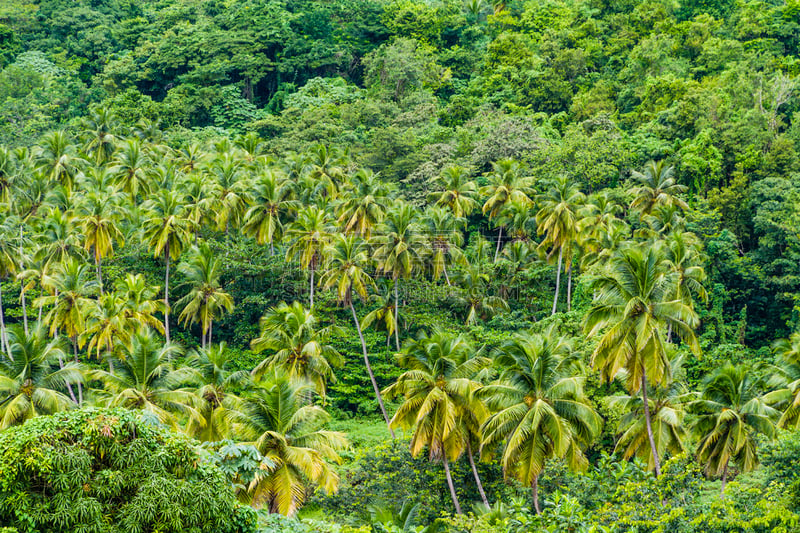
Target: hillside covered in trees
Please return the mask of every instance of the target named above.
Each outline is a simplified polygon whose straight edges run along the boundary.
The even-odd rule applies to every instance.
[[[778,533],[800,530],[800,159],[800,4],[797,0],[619,1],[573,0],[29,0],[0,3],[0,532],[237,532],[446,533],[507,531]]]

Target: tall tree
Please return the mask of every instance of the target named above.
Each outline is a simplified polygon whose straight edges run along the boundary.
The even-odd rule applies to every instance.
[[[349,235],[337,234],[328,248],[326,269],[321,280],[322,285],[327,289],[333,288],[339,302],[349,307],[360,340],[365,366],[378,402],[379,407],[393,439],[394,435],[375,376],[370,363],[367,349],[360,322],[354,306],[353,293],[362,299],[366,298],[368,289],[375,283],[366,270],[369,262],[369,257],[366,243],[356,235]]]
[[[123,243],[124,238],[119,226],[117,216],[118,208],[116,196],[105,191],[97,191],[85,194],[78,208],[79,217],[84,239],[84,246],[87,251],[91,250],[94,257],[96,268],[97,283],[101,294],[103,293],[103,286],[101,266],[103,258],[113,253],[115,241],[120,247]]]
[[[354,233],[364,238],[369,238],[376,225],[382,221],[387,206],[391,189],[388,185],[383,183],[377,175],[368,170],[360,169],[347,183],[347,194],[343,195],[342,201],[337,204],[338,221],[342,230],[347,233]]]
[[[237,427],[242,438],[251,441],[261,454],[276,463],[275,468],[261,474],[249,485],[247,493],[252,503],[258,506],[266,505],[270,512],[293,515],[305,501],[307,493],[307,483],[312,482],[329,493],[337,489],[339,476],[329,463],[340,463],[339,452],[349,446],[344,434],[323,429],[330,416],[320,407],[306,403],[309,387],[305,384],[293,382],[287,378],[270,375],[268,379],[252,390],[245,398]]]
[[[310,206],[299,209],[296,219],[288,228],[287,235],[292,241],[286,253],[287,262],[292,258],[299,261],[301,268],[308,269],[310,278],[309,287],[310,292],[309,301],[310,308],[314,308],[315,274],[323,260],[323,253],[325,248],[330,241],[333,228],[333,221],[328,212],[316,206]]]
[[[674,175],[674,166],[667,166],[666,161],[662,160],[658,162],[652,161],[648,162],[643,172],[633,171],[632,176],[637,184],[632,191],[635,197],[631,204],[631,209],[639,210],[642,214],[648,214],[657,206],[673,205],[685,210],[688,209],[688,205],[678,195],[686,191],[687,187],[676,182]]]
[[[579,226],[579,211],[585,201],[585,197],[580,191],[577,185],[569,180],[566,176],[561,176],[550,183],[546,191],[538,200],[540,208],[536,215],[539,235],[545,234],[545,238],[540,245],[541,249],[548,250],[548,260],[558,251],[555,294],[551,314],[555,314],[557,310],[562,266],[562,261],[566,259],[565,267],[568,273],[569,280],[567,291],[567,308],[571,311],[571,290],[573,247],[576,242]]]
[[[243,233],[254,237],[259,244],[270,244],[270,254],[274,255],[274,242],[282,238],[284,228],[282,219],[286,217],[290,209],[297,207],[297,203],[291,199],[291,189],[287,181],[275,171],[265,171],[256,180],[252,197],[252,205],[247,211],[244,217]]]
[[[179,270],[186,278],[185,284],[189,289],[188,293],[177,302],[178,306],[183,308],[178,318],[186,324],[191,323],[201,323],[201,340],[202,348],[211,343],[212,335],[213,321],[226,312],[232,311],[234,306],[233,298],[223,288],[220,281],[221,262],[215,255],[207,243],[201,243],[193,248],[189,259],[179,265]]]
[[[169,190],[163,189],[144,203],[145,213],[145,219],[143,223],[143,239],[156,257],[163,254],[165,265],[164,309],[164,329],[166,341],[170,343],[169,317],[170,311],[169,296],[170,262],[179,258],[191,235],[191,224],[180,194]]]
[[[549,459],[564,459],[571,468],[585,467],[588,463],[581,449],[589,445],[600,432],[602,421],[583,392],[584,378],[578,358],[574,357],[572,344],[551,328],[543,334],[518,333],[503,343],[495,352],[495,359],[501,370],[498,382],[481,388],[480,395],[494,412],[483,426],[482,453],[490,455],[496,447],[503,444],[502,461],[504,475],[513,477],[533,490],[533,504],[537,513],[541,512],[538,496],[539,477]]]
[[[693,352],[699,353],[699,345],[693,330],[699,324],[695,311],[676,297],[677,276],[671,269],[662,245],[658,242],[647,245],[632,244],[622,248],[611,257],[604,272],[595,282],[596,296],[585,320],[585,332],[590,338],[603,332],[592,355],[592,364],[600,369],[602,377],[607,380],[613,379],[623,368],[627,373],[625,382],[629,393],[641,392],[647,431],[656,475],[660,477],[660,463],[654,435],[647,391],[648,383],[654,386],[667,386],[671,378],[670,364],[663,335],[667,327],[677,333]]]
[[[456,218],[463,218],[469,216],[479,205],[476,199],[477,193],[477,186],[470,176],[468,169],[456,165],[446,167],[437,178],[432,178],[431,183],[435,191],[430,194],[430,199],[435,201],[435,205],[448,208]]]
[[[469,426],[480,426],[487,416],[486,408],[474,393],[481,386],[474,378],[482,370],[491,364],[491,360],[476,354],[474,349],[465,338],[435,330],[431,335],[422,334],[416,339],[406,342],[402,351],[397,357],[398,365],[407,370],[383,392],[390,398],[401,396],[404,401],[390,422],[395,426],[414,430],[411,442],[411,453],[415,458],[426,447],[430,461],[442,461],[453,503],[458,515],[462,512],[455,490],[449,464],[462,456],[469,440]],[[477,471],[473,470],[479,487],[480,483]]]
[[[774,421],[780,414],[768,404],[762,392],[763,385],[757,373],[743,365],[737,366],[727,363],[706,378],[700,397],[692,405],[692,410],[696,415],[692,428],[698,440],[697,451],[699,461],[705,465],[706,475],[722,476],[721,494],[724,495],[730,463],[734,463],[741,472],[749,472],[758,465],[756,434],[761,434],[771,438],[775,433]]]
[[[464,257],[461,248],[463,244],[463,231],[466,226],[466,218],[454,216],[443,208],[439,207],[430,207],[425,212],[423,217],[424,229],[430,244],[431,251],[428,255],[429,266],[433,280],[438,280],[443,274],[449,287],[451,281],[447,269],[448,265],[464,264]]]
[[[520,163],[510,159],[501,159],[492,164],[493,171],[488,175],[489,184],[481,188],[480,193],[487,198],[482,208],[483,213],[488,215],[490,219],[496,219],[507,205],[513,201],[532,204],[531,197],[533,178],[523,176]],[[503,226],[498,226],[498,237],[494,260],[495,262],[499,255],[502,240]]]
[[[17,227],[12,217],[5,217],[0,224],[0,352],[5,351],[8,356],[12,358],[6,329],[2,298],[2,282],[17,272],[19,268],[18,255],[18,251],[13,244],[13,239],[15,239],[17,234]]]

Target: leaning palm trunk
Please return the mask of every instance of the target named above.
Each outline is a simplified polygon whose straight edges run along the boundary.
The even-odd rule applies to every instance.
[[[539,474],[534,479],[532,483],[532,496],[534,508],[537,515],[541,514],[541,510],[540,507],[538,494],[539,482]]]
[[[557,274],[555,292],[552,310],[551,316],[556,313],[559,294],[560,288],[560,281],[562,265],[563,255],[563,248],[559,246],[559,253],[557,267]]]
[[[660,477],[660,463],[651,423],[651,416],[649,407],[649,403],[647,395],[646,371],[643,367],[642,382],[641,384],[642,388],[642,394],[647,432],[653,458],[656,477]]]
[[[165,273],[164,310],[164,320],[165,338],[167,343],[170,343],[169,317],[169,287],[170,265],[170,247],[169,240],[167,240],[164,250],[165,250],[166,271]]]
[[[495,264],[498,258],[501,244],[502,240],[503,227],[501,226],[500,226],[497,241],[496,250],[493,261]]]
[[[723,470],[723,473],[721,483],[721,488],[720,495],[721,493],[721,498],[724,499],[724,493],[727,482],[728,471],[729,463],[729,459],[726,459]]]
[[[447,481],[451,497],[457,514],[462,514],[462,510],[460,506],[454,486],[451,473],[449,466],[448,460],[445,451],[443,454],[443,463]]]
[[[399,339],[399,325],[398,302],[398,292],[399,278],[396,277],[394,287],[394,322],[395,320],[394,329],[394,335],[395,339],[396,349],[398,351],[400,350]]]
[[[474,478],[481,498],[484,505],[489,506],[488,500],[484,491],[477,469],[474,460],[470,442],[467,438],[467,454]]]
[[[101,261],[101,257],[96,254],[96,274],[100,295],[104,295],[102,278]]]
[[[396,438],[395,437],[389,418],[382,399],[380,391],[370,364],[365,342],[357,315],[351,299],[348,294],[349,305],[361,344],[365,365],[379,405],[382,414],[389,430],[392,439]]]
[[[13,358],[8,341],[4,318],[2,301],[2,297],[1,282],[0,283],[0,351],[5,351],[9,359],[13,361]]]
[[[71,339],[73,347],[73,354],[75,363],[79,363],[78,352],[78,345],[77,336],[72,336]],[[78,405],[82,406],[83,401],[83,397],[82,386],[81,382],[78,382]]]
[[[571,301],[572,279],[572,264],[567,268],[568,279],[567,288],[567,312],[571,311]]]

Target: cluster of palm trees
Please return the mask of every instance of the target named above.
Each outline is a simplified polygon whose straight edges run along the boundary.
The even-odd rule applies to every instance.
[[[506,310],[508,290],[534,265],[556,264],[552,313],[571,310],[575,272],[580,271],[594,295],[583,326],[593,348],[590,361],[605,380],[618,380],[629,395],[608,399],[623,412],[617,445],[626,457],[641,456],[658,475],[664,454],[683,450],[690,432],[708,472],[727,480],[731,461],[744,471],[756,465],[755,432],[771,435],[776,425],[797,425],[800,418],[800,337],[779,345],[782,365],[760,375],[727,365],[711,375],[700,394],[683,390],[675,347],[681,344],[698,353],[696,302],[705,302],[702,245],[685,226],[683,191],[665,163],[650,163],[627,192],[600,191],[587,195],[568,178],[534,179],[514,160],[497,160],[479,187],[470,170],[452,165],[431,181],[429,203],[423,208],[405,202],[399,189],[355,164],[349,154],[320,145],[307,152],[274,159],[256,135],[175,149],[161,143],[161,132],[151,123],[140,123],[124,138],[110,113],[98,109],[85,121],[82,135],[73,141],[65,132],[50,133],[34,149],[0,150],[0,420],[3,428],[35,416],[89,403],[141,409],[205,442],[231,437],[252,442],[275,464],[242,493],[242,497],[289,515],[305,501],[309,481],[332,491],[338,480],[331,466],[346,443],[343,435],[324,430],[326,388],[343,359],[327,340],[334,332],[314,315],[316,290],[330,291],[351,314],[375,397],[393,438],[395,427],[413,430],[411,450],[443,463],[456,511],[461,511],[448,464],[466,455],[484,501],[475,461],[500,455],[505,474],[533,488],[536,509],[538,481],[547,460],[562,459],[575,468],[586,464],[584,451],[598,436],[602,421],[582,388],[588,372],[574,342],[555,331],[515,333],[493,348],[477,348],[466,336],[436,330],[402,341],[400,285],[417,276],[451,288],[468,324]],[[228,349],[213,342],[214,323],[235,305],[220,278],[224,259],[204,238],[227,239],[248,236],[308,272],[309,304],[282,304],[269,310],[251,347],[266,358],[250,372],[231,372]],[[382,392],[373,373],[362,328],[383,327],[405,373]],[[164,288],[149,286],[143,276],[109,268],[107,259],[124,246],[142,246],[164,262]],[[200,347],[187,353],[172,341],[170,329],[173,304],[181,324],[200,324]],[[21,319],[7,326],[2,303],[3,282],[15,278],[20,284]],[[468,219],[497,231],[494,244],[478,235],[465,247]],[[185,297],[170,302],[170,273],[175,263],[185,282]],[[400,397],[402,405],[391,418],[382,397]],[[358,301],[379,303],[360,317]],[[104,365],[86,365],[90,357]]]

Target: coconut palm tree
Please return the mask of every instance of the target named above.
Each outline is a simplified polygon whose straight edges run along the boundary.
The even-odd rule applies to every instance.
[[[490,219],[496,219],[510,202],[518,202],[532,204],[530,196],[532,192],[532,178],[522,176],[522,170],[519,162],[509,159],[502,159],[492,164],[493,171],[488,175],[489,184],[481,188],[480,193],[487,198],[482,209],[483,213],[488,215]],[[498,225],[498,237],[494,260],[498,258],[502,239],[503,227]]]
[[[41,223],[39,235],[41,246],[36,255],[45,262],[44,267],[49,270],[55,265],[71,259],[82,260],[86,258],[86,252],[82,247],[80,231],[75,218],[71,213],[53,207],[45,215]]]
[[[686,405],[694,396],[680,379],[675,379],[665,386],[654,386],[647,397],[650,403],[649,408],[652,420],[653,433],[659,460],[668,452],[674,455],[684,452],[684,442],[687,436],[684,424]],[[615,395],[607,398],[609,405],[626,413],[619,420],[618,431],[619,435],[614,452],[622,451],[625,460],[636,457],[645,462],[651,471],[655,468],[655,460],[650,445],[645,421],[642,398],[638,395]],[[681,366],[683,359],[680,355],[671,357],[671,373],[676,378],[682,371]]]
[[[677,196],[686,191],[687,187],[677,183],[674,177],[674,166],[666,166],[666,162],[663,160],[658,162],[652,161],[647,163],[643,172],[633,171],[632,176],[639,185],[631,189],[635,197],[631,204],[630,208],[638,210],[643,214],[648,214],[656,207],[660,205],[674,205],[684,210],[688,210],[688,204]]]
[[[657,242],[648,245],[634,244],[621,248],[609,260],[604,273],[594,282],[596,294],[593,304],[585,319],[585,332],[590,337],[602,334],[592,356],[592,364],[600,369],[602,378],[611,381],[623,368],[627,373],[625,383],[629,393],[641,392],[647,430],[653,457],[656,476],[660,476],[660,464],[658,451],[652,429],[652,422],[647,395],[647,384],[666,387],[671,379],[670,364],[663,333],[668,328],[677,333],[693,352],[699,353],[699,345],[693,330],[698,324],[697,315],[692,308],[676,297],[677,277],[671,268],[662,245]]]
[[[540,208],[536,215],[539,235],[544,234],[545,238],[540,245],[540,249],[548,250],[548,260],[558,251],[555,294],[551,314],[556,314],[559,294],[562,262],[566,258],[565,267],[569,278],[567,290],[567,308],[571,311],[571,291],[573,247],[576,243],[579,227],[579,211],[585,200],[585,196],[580,191],[578,185],[572,182],[565,176],[561,176],[553,181],[548,187],[546,193],[539,197]]]
[[[118,281],[116,287],[116,294],[122,299],[124,319],[132,324],[131,329],[139,329],[143,327],[149,327],[163,334],[165,333],[162,323],[156,318],[156,314],[164,312],[164,303],[157,298],[159,287],[149,285],[142,274],[126,274],[125,278]]]
[[[548,459],[564,459],[571,468],[582,468],[588,464],[581,449],[590,444],[600,432],[602,421],[583,392],[584,377],[570,341],[557,335],[552,327],[543,334],[521,332],[504,342],[495,352],[495,360],[500,369],[499,381],[482,388],[479,394],[493,412],[483,426],[482,454],[490,456],[496,447],[503,445],[502,460],[504,475],[512,476],[526,486],[532,487],[534,508],[538,514],[541,510],[538,499],[538,481]]]
[[[50,414],[72,408],[76,405],[63,391],[67,385],[83,382],[83,370],[78,363],[68,363],[59,368],[59,362],[64,356],[60,338],[51,339],[42,325],[35,323],[27,335],[21,325],[15,324],[9,328],[9,342],[12,356],[8,359],[0,358],[0,429],[22,424],[27,420],[36,416]]]
[[[347,156],[337,152],[337,150],[328,147],[322,144],[318,144],[310,149],[308,163],[310,166],[308,174],[309,178],[316,183],[315,191],[318,195],[333,199],[337,197],[339,193],[340,185],[344,179],[347,165]]]
[[[274,255],[274,241],[282,239],[283,229],[283,220],[290,210],[297,207],[297,203],[291,199],[291,189],[285,178],[274,171],[268,170],[261,174],[255,183],[254,193],[252,197],[252,206],[247,211],[244,217],[243,233],[254,237],[259,244],[270,244],[270,255]]]
[[[435,201],[435,205],[448,208],[456,218],[464,218],[470,215],[479,205],[476,199],[477,193],[477,186],[470,178],[469,169],[454,165],[445,168],[438,177],[432,179],[431,184],[435,191],[430,194],[429,198]]]
[[[462,295],[455,294],[453,298],[459,306],[466,309],[466,324],[474,324],[479,319],[487,319],[502,312],[510,310],[508,304],[503,298],[488,293],[489,275],[483,271],[479,262],[471,262],[454,275],[456,284],[464,291]]]
[[[378,176],[369,170],[361,169],[347,182],[346,188],[347,192],[337,206],[338,221],[343,231],[347,233],[354,233],[364,238],[369,238],[374,228],[382,221],[386,208],[389,204],[389,197],[392,189],[380,180]]]
[[[408,429],[414,428],[410,446],[412,456],[416,457],[427,447],[429,461],[442,461],[456,513],[461,514],[461,508],[455,491],[449,463],[458,459],[464,452],[470,437],[468,426],[479,427],[488,414],[483,403],[476,398],[474,392],[481,386],[474,378],[482,370],[491,364],[491,360],[476,353],[467,340],[459,335],[452,335],[435,330],[431,335],[422,334],[416,339],[406,342],[403,350],[397,357],[398,364],[406,370],[395,382],[383,391],[390,399],[401,395],[403,402],[390,422],[393,426]],[[475,469],[476,481],[480,483]]]
[[[65,132],[61,130],[46,134],[41,140],[39,145],[41,149],[37,158],[37,168],[43,172],[50,180],[57,182],[71,192],[74,186],[75,179],[78,169],[74,146]]]
[[[234,303],[232,298],[222,287],[220,281],[220,272],[222,265],[207,243],[202,243],[192,248],[190,258],[179,266],[179,270],[186,278],[185,284],[189,289],[188,293],[177,302],[178,306],[183,308],[178,318],[185,324],[201,323],[201,340],[202,348],[211,343],[212,337],[213,320],[225,313],[233,311]]]
[[[778,359],[777,364],[771,368],[772,374],[769,383],[771,390],[766,396],[769,403],[773,406],[781,410],[782,414],[778,422],[778,427],[795,429],[800,428],[800,333],[794,333],[787,339],[779,339],[773,343],[772,348]]]
[[[104,389],[95,391],[99,403],[111,407],[121,407],[144,411],[152,414],[161,422],[172,427],[177,427],[178,419],[176,415],[186,416],[191,419],[199,416],[195,408],[199,403],[192,386],[198,384],[199,378],[196,370],[187,366],[175,368],[171,361],[183,352],[178,345],[171,343],[164,344],[151,330],[144,329],[133,335],[129,349],[125,349],[122,353],[109,355],[109,359],[113,362],[113,372],[96,369],[90,372],[91,378],[102,383]]]
[[[135,202],[140,192],[144,195],[148,194],[151,188],[151,183],[146,171],[151,163],[139,140],[134,138],[126,140],[115,156],[112,171],[115,176],[117,186],[130,197],[131,202]]]
[[[86,194],[79,205],[78,210],[78,215],[84,239],[84,248],[88,251],[92,251],[96,267],[97,284],[102,295],[103,287],[101,267],[103,258],[113,253],[115,241],[120,247],[124,243],[124,238],[118,223],[118,208],[116,195],[107,191],[94,191]]]
[[[232,354],[224,342],[191,352],[186,359],[186,364],[197,372],[197,389],[193,392],[199,401],[195,406],[196,416],[189,419],[186,429],[188,434],[202,442],[212,442],[229,438],[241,403],[240,399],[234,392],[249,384],[250,373],[242,370],[234,371],[228,369]]]
[[[311,311],[304,308],[300,302],[293,302],[290,306],[283,302],[276,307],[271,308],[260,320],[261,334],[251,342],[251,347],[256,354],[267,350],[272,352],[251,371],[256,378],[260,378],[268,371],[277,370],[293,379],[297,379],[308,382],[324,400],[327,381],[336,381],[332,368],[341,366],[343,362],[341,355],[333,346],[327,343],[331,334],[334,330],[330,327],[320,327],[317,319]]]
[[[170,266],[171,260],[178,260],[191,235],[191,224],[180,194],[166,189],[161,189],[144,204],[145,214],[142,231],[142,238],[157,257],[163,254],[165,262],[164,315],[164,329],[166,341],[170,343],[169,316],[169,288]]]
[[[696,415],[692,429],[698,440],[697,447],[698,460],[705,465],[706,476],[722,476],[721,492],[723,496],[731,462],[742,472],[752,471],[758,464],[756,434],[762,434],[769,438],[775,435],[774,421],[780,413],[770,406],[762,392],[763,384],[757,373],[743,365],[737,366],[727,363],[706,378],[699,399],[692,403],[691,410]]]
[[[83,120],[83,128],[86,138],[86,142],[84,148],[85,153],[89,155],[94,155],[94,162],[98,167],[110,160],[116,148],[116,135],[113,133],[118,125],[116,116],[107,108],[99,106],[90,111],[88,117]]]
[[[423,254],[429,244],[422,231],[422,227],[417,220],[415,209],[408,204],[403,203],[398,207],[389,210],[382,225],[380,233],[374,239],[374,257],[379,272],[390,275],[394,283],[395,310],[394,315],[396,321],[394,330],[396,349],[400,350],[399,335],[398,311],[399,299],[398,288],[400,279],[409,277],[424,265]]]
[[[286,261],[294,259],[299,261],[301,268],[309,270],[310,278],[309,286],[310,292],[310,308],[314,308],[315,274],[323,260],[323,251],[331,239],[331,234],[333,230],[333,221],[328,212],[316,206],[308,206],[298,210],[296,220],[287,228],[287,237],[292,241],[286,253]]]
[[[349,446],[344,434],[323,429],[330,416],[320,407],[306,403],[310,389],[308,385],[292,381],[285,377],[271,376],[249,392],[243,401],[242,414],[238,417],[237,432],[244,440],[251,441],[261,454],[277,464],[274,468],[259,475],[249,486],[247,493],[252,504],[257,507],[266,507],[271,512],[292,515],[303,505],[307,495],[307,485],[312,482],[330,494],[337,488],[339,477],[330,464],[341,462],[338,452]]]
[[[466,226],[466,219],[454,216],[448,211],[440,207],[430,207],[425,212],[423,216],[424,229],[430,245],[431,250],[428,259],[433,281],[438,280],[443,274],[448,286],[452,285],[447,270],[448,265],[464,264],[464,257],[461,248],[464,242],[463,237],[463,231]]]
[[[365,366],[378,402],[379,407],[392,437],[394,436],[381,394],[371,366],[360,322],[353,303],[353,293],[362,299],[366,298],[368,288],[374,285],[374,281],[366,271],[369,261],[368,250],[365,242],[355,234],[346,235],[337,234],[326,251],[327,263],[321,281],[322,286],[326,289],[335,289],[337,300],[350,308],[353,320],[360,340]]]
[[[20,267],[19,262],[18,251],[13,244],[13,239],[15,239],[17,234],[17,225],[13,217],[9,216],[4,218],[0,224],[0,352],[5,351],[8,356],[11,357],[11,352],[6,329],[2,298],[2,281],[17,273]]]
[[[373,309],[365,315],[361,322],[361,327],[365,329],[375,324],[377,329],[381,326],[387,331],[386,346],[389,347],[396,321],[394,312],[395,310],[393,292],[393,281],[389,279],[379,279],[376,285],[376,291],[368,297],[368,303],[374,302],[378,304],[377,308]]]
[[[231,153],[225,153],[216,157],[212,162],[208,171],[211,178],[210,207],[218,228],[224,230],[227,237],[231,226],[238,227],[244,214],[248,201],[248,185],[242,160]]]

